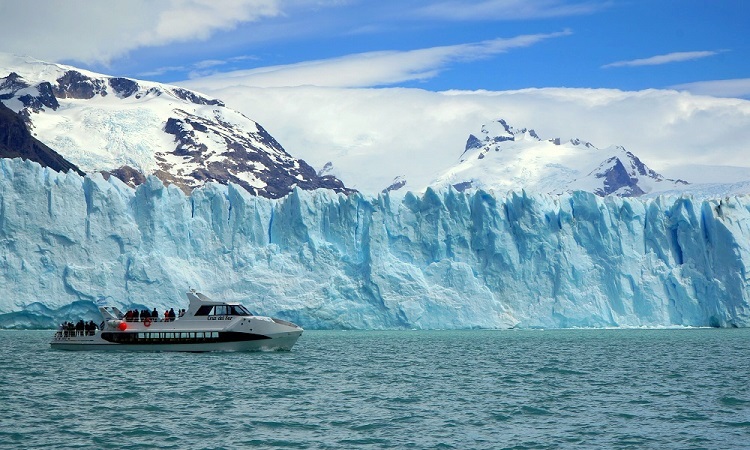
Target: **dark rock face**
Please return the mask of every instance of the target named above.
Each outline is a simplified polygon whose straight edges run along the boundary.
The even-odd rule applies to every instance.
[[[138,99],[142,98],[146,96],[161,96],[163,92],[159,89],[155,87],[152,87],[147,90],[143,91],[144,90],[140,90],[135,94],[135,98]]]
[[[402,176],[397,176],[393,181],[388,187],[383,190],[383,192],[389,192],[396,191],[406,186],[407,182]]]
[[[0,100],[7,100],[17,96],[22,103],[29,111],[37,113],[45,107],[55,110],[60,106],[53,92],[52,84],[45,82],[40,83],[32,90],[30,85],[24,79],[14,72],[11,72],[6,78],[0,78]],[[21,90],[33,91],[34,95],[29,92],[18,94]],[[23,116],[27,117],[28,113]]]
[[[256,131],[239,130],[230,124],[219,120],[213,121],[178,110],[180,117],[170,117],[165,124],[164,132],[173,135],[176,147],[172,154],[181,157],[192,166],[197,168],[188,173],[181,173],[168,162],[167,155],[156,155],[162,169],[156,174],[162,180],[177,185],[187,192],[207,181],[217,181],[224,184],[231,182],[241,186],[251,193],[271,198],[279,198],[285,196],[296,186],[306,190],[321,188],[331,189],[340,192],[350,192],[341,181],[330,175],[319,176],[312,167],[302,160],[292,158],[272,136],[258,124]],[[211,152],[201,139],[211,135],[213,141],[222,140],[226,149],[219,155]]]
[[[176,135],[175,140],[181,139],[181,135],[185,133],[183,126],[183,122],[175,118],[169,118],[166,123],[164,131],[169,134]]]
[[[605,164],[611,164],[611,167],[604,172],[596,175],[597,178],[604,178],[604,189],[596,189],[594,193],[600,196],[605,196],[622,189],[622,197],[633,197],[643,195],[645,192],[637,185],[638,179],[630,176],[627,170],[619,158],[613,157],[606,161]]]
[[[107,95],[105,80],[90,78],[76,71],[71,71],[66,72],[63,76],[57,79],[57,85],[53,87],[54,95],[58,98],[90,99],[98,94],[103,96]]]
[[[32,96],[29,94],[22,95],[19,98],[26,107],[37,113],[43,109],[43,107],[47,107],[53,110],[57,110],[60,106],[56,98],[53,93],[53,89],[50,83],[44,82],[37,85],[37,89],[40,95]]]
[[[465,151],[467,151],[473,149],[478,149],[482,147],[483,143],[477,137],[472,134],[470,134],[470,135],[465,146]]]
[[[174,88],[170,91],[178,97],[191,103],[202,105],[225,106],[223,102],[217,99],[209,99],[201,96],[191,91],[184,89],[178,88]]]
[[[506,133],[513,134],[514,134],[514,129],[503,119],[498,119],[497,122],[502,125]]]
[[[672,182],[679,184],[686,185],[691,184],[686,181],[679,179],[675,180],[671,179],[666,179],[660,174],[649,168],[635,155],[627,150],[626,154],[631,160],[633,164],[636,169],[638,174],[652,178],[660,181],[664,180]]]
[[[101,173],[105,179],[109,179],[109,176],[114,176],[129,185],[134,187],[138,185],[142,184],[146,182],[146,177],[139,171],[129,166],[125,165],[113,170]]]
[[[503,142],[515,141],[518,135],[523,135],[528,132],[530,137],[540,141],[540,139],[534,130],[527,130],[526,128],[516,129],[511,126],[503,119],[498,119],[496,122],[502,126],[506,134],[502,135],[497,135],[491,136],[486,127],[482,126],[482,132],[485,136],[482,140],[473,134],[470,134],[465,146],[464,152],[459,159],[460,163],[464,161],[467,153],[472,150],[480,150],[481,152],[478,158],[483,159],[485,154],[490,150],[493,144],[499,144]],[[494,147],[495,151],[499,151],[499,147]]]
[[[665,179],[662,175],[647,167],[639,158],[629,151],[625,151],[625,161],[615,156],[608,159],[601,163],[598,169],[591,174],[599,179],[603,179],[603,187],[595,190],[594,193],[600,196],[605,196],[615,193],[622,197],[635,197],[643,195],[646,193],[638,184],[641,180],[638,178],[649,178],[657,182],[670,182],[680,184],[689,184],[682,180]],[[623,147],[617,147],[624,151]]]
[[[0,92],[5,92],[4,94],[0,94],[0,99],[9,99],[13,97],[16,92],[22,89],[29,87],[30,85],[25,82],[21,76],[14,72],[11,72],[8,76],[4,78],[0,78]]]
[[[580,140],[581,139],[576,138],[575,139],[571,139],[570,142],[574,145],[582,145],[588,148],[595,148],[595,146],[589,142]]]
[[[117,77],[119,78],[109,78],[109,84],[112,89],[118,97],[125,98],[129,97],[137,92],[140,88],[137,82],[130,79]]]
[[[14,158],[18,157],[36,162],[43,166],[48,167],[59,172],[65,172],[72,170],[83,176],[83,172],[56,152],[34,138],[29,132],[21,116],[0,102],[0,158]]]
[[[455,189],[460,192],[464,192],[468,189],[472,188],[473,183],[470,181],[466,181],[464,182],[458,183],[453,185],[454,189]]]

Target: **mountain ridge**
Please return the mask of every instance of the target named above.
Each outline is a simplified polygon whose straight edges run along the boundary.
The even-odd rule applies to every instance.
[[[558,138],[542,140],[533,129],[522,128],[516,129],[501,118],[482,126],[479,136],[470,134],[457,164],[440,174],[430,186],[439,187],[450,185],[460,191],[471,189],[491,189],[499,191],[507,191],[521,188],[541,193],[554,194],[583,190],[600,196],[615,195],[623,197],[639,196],[656,191],[665,191],[690,184],[684,180],[666,178],[647,166],[633,153],[620,146],[611,146],[601,150],[589,142],[578,139],[563,142]]]
[[[225,106],[224,102],[181,87],[120,77],[106,76],[68,66],[6,55],[0,58],[0,82],[0,101],[22,117],[30,131],[36,138],[84,172],[98,172],[116,176],[132,186],[142,183],[148,175],[156,175],[162,182],[174,184],[187,193],[209,181],[237,184],[255,195],[278,198],[288,194],[296,186],[305,189],[331,189],[337,192],[351,192],[341,181],[331,175],[319,175],[306,161],[291,156],[260,124]]]

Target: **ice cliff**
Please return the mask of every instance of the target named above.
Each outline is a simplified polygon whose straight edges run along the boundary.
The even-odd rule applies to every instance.
[[[278,200],[252,196],[236,185],[208,184],[189,195],[152,177],[134,190],[113,177],[65,175],[20,159],[2,159],[0,167],[0,327],[50,326],[75,314],[94,315],[96,304],[163,308],[187,306],[184,293],[190,286],[216,298],[242,301],[256,312],[289,319],[309,328],[454,328],[667,326],[749,326],[750,197],[732,197],[702,202],[688,197],[658,197],[654,199],[601,198],[583,191],[561,196],[533,196],[520,192],[499,198],[481,190],[472,194],[429,190],[422,195],[368,197],[298,189]]]

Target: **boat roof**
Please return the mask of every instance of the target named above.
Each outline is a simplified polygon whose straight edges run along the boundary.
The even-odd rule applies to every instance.
[[[211,299],[203,294],[191,289],[186,295],[191,305],[195,302],[199,303],[202,305],[233,305],[235,306],[242,304],[238,302],[216,301]]]

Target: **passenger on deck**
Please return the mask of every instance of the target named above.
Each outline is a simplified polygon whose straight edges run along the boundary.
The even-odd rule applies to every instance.
[[[156,308],[155,307],[151,313],[151,317],[153,321],[158,321],[159,314]]]
[[[173,308],[170,308],[169,312],[168,313],[169,319],[170,321],[174,321],[176,317],[176,314]]]

